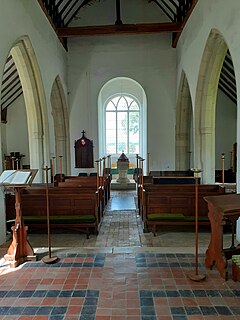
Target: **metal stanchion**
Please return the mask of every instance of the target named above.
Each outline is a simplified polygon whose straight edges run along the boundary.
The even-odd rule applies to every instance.
[[[48,240],[48,249],[49,253],[48,256],[43,257],[42,260],[44,263],[49,264],[57,262],[60,259],[56,256],[52,257],[51,252],[51,244],[50,227],[50,223],[49,206],[49,202],[48,185],[48,170],[52,169],[47,167],[49,166],[46,166],[46,167],[42,169],[45,171],[46,177],[46,199],[47,217],[47,222]]]
[[[191,170],[194,171],[195,181],[195,272],[188,275],[189,278],[194,281],[200,281],[205,279],[207,275],[199,273],[198,266],[198,174],[203,171],[196,168]]]
[[[225,171],[224,165],[225,167],[224,161],[225,163],[225,155],[223,152],[221,156],[222,164],[222,184],[223,186],[225,181],[224,180],[225,176],[224,178],[224,171],[225,173],[224,169]]]

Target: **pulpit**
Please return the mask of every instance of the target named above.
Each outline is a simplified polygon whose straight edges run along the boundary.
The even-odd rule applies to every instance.
[[[212,269],[215,264],[221,276],[226,280],[228,279],[227,260],[232,258],[232,256],[236,254],[240,254],[240,244],[236,248],[234,242],[234,236],[236,224],[237,219],[240,217],[240,194],[236,194],[232,195],[212,196],[203,197],[208,204],[208,214],[211,225],[211,237],[210,242],[208,248],[206,252],[205,263],[206,267]],[[231,224],[232,228],[232,242],[229,248],[223,248],[223,226],[227,223]]]

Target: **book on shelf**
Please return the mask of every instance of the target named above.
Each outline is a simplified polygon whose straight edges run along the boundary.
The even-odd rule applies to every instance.
[[[30,171],[12,170],[4,170],[0,176],[0,185],[18,185],[27,184],[29,181],[32,174],[32,172]]]

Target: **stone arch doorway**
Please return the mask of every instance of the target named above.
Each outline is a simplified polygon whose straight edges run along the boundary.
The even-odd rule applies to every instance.
[[[179,94],[176,111],[176,134],[175,132],[176,147],[175,151],[176,155],[175,160],[175,164],[176,170],[189,170],[193,165],[192,158],[193,160],[192,149],[193,149],[192,145],[193,141],[192,142],[193,123],[192,102],[188,83],[186,75],[183,71],[182,73],[179,88]]]
[[[223,37],[218,30],[212,29],[206,43],[201,62],[199,72],[199,76],[197,85],[195,107],[195,139],[194,162],[196,167],[203,170],[202,175],[202,179],[203,183],[215,183],[215,122],[216,104],[218,85],[223,62],[227,52],[228,47]]]
[[[36,57],[29,38],[25,35],[15,43],[10,51],[18,72],[21,83],[23,89],[23,93],[26,110],[28,134],[29,149],[30,167],[35,168],[39,170],[38,174],[35,179],[36,182],[42,181],[44,177],[42,169],[49,161],[49,152],[48,145],[49,147],[48,134],[48,122],[45,98],[41,76]]]
[[[59,165],[58,156],[62,156],[63,173],[68,174],[70,171],[69,162],[70,164],[69,153],[70,155],[69,146],[69,121],[67,109],[65,96],[62,84],[58,75],[53,84],[50,98],[51,100],[53,120],[54,124],[55,146],[54,155],[52,155],[56,157],[56,169],[59,173]]]

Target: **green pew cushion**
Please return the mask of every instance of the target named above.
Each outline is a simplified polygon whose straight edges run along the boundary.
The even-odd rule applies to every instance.
[[[89,215],[85,214],[87,215],[64,215],[54,216],[50,216],[50,223],[61,224],[65,224],[90,223],[94,223],[96,219],[95,218],[93,215]],[[42,216],[23,216],[24,222],[28,223],[37,224],[44,223],[47,221],[46,217]]]
[[[209,221],[209,220],[208,216],[198,216],[198,221]],[[194,223],[195,219],[195,216],[185,216],[185,220],[188,221],[193,221]]]
[[[147,220],[150,221],[173,221],[171,220],[177,221],[181,221],[194,222],[195,220],[195,216],[189,216],[182,214],[163,213],[155,214],[152,213],[147,215]],[[209,220],[207,216],[198,216],[198,221],[209,221]]]
[[[184,221],[184,215],[182,214],[176,214],[166,213],[162,213],[158,214],[152,213],[147,215],[147,220],[154,221],[166,221],[171,220]]]

